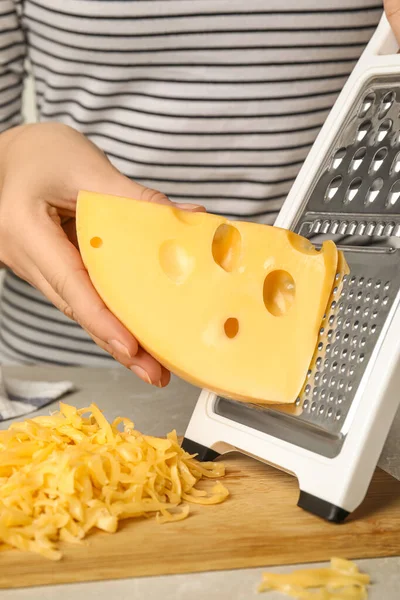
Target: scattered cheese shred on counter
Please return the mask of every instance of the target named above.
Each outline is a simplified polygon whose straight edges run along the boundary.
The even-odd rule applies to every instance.
[[[262,582],[259,588],[260,592],[273,590],[281,592],[295,599],[302,600],[365,600],[367,596],[367,586],[370,582],[370,576],[359,571],[357,565],[350,561],[339,558],[332,558],[330,567],[322,568],[296,570],[288,574],[282,574],[264,573]]]
[[[114,534],[121,519],[155,514],[158,524],[181,520],[189,515],[189,505],[181,505],[182,501],[199,504],[216,504],[224,501],[230,493],[220,482],[215,483],[211,495],[194,487],[203,478],[217,479],[224,476],[225,470],[221,463],[200,463],[181,448],[175,432],[171,432],[165,439],[147,436],[135,430],[133,422],[126,418],[117,418],[110,424],[95,404],[82,410],[60,402],[60,412],[50,416],[41,416],[11,425],[8,430],[0,431],[0,551],[4,545],[36,553],[53,560],[59,560],[62,556],[57,544],[59,540],[78,544],[94,527]]]

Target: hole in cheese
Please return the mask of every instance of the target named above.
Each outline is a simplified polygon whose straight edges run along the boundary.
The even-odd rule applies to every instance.
[[[292,247],[299,252],[309,255],[314,255],[318,253],[318,251],[312,243],[307,239],[293,232],[289,231],[287,235],[287,239]]]
[[[159,255],[160,264],[162,269],[169,279],[178,284],[183,283],[190,274],[194,266],[194,259],[189,254],[184,247],[180,245],[174,240],[168,240],[163,243],[160,248]]]
[[[295,301],[295,283],[293,277],[287,272],[283,270],[276,270],[269,273],[264,280],[263,293],[263,298],[266,309],[274,316],[278,317],[286,315],[293,305]]]
[[[228,272],[231,272],[238,267],[241,251],[241,236],[238,230],[234,226],[226,224],[221,224],[217,229],[214,235],[212,243],[212,254],[215,262],[223,269]]]
[[[224,330],[226,335],[228,338],[233,339],[238,334],[239,328],[239,324],[238,319],[234,318],[228,318],[225,322],[224,326]]]
[[[99,248],[102,246],[103,242],[103,240],[99,237],[92,237],[90,241],[90,245],[94,248]]]

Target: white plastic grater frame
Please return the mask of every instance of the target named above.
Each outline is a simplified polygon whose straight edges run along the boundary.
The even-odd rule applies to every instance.
[[[387,321],[390,325],[383,335],[382,342],[368,378],[368,388],[358,391],[346,423],[348,430],[340,453],[334,458],[325,457],[217,414],[213,409],[217,399],[216,395],[205,390],[201,393],[185,434],[185,440],[189,442],[188,449],[198,445],[222,454],[232,449],[236,449],[268,463],[297,477],[301,492],[323,502],[338,510],[331,516],[327,513],[320,515],[328,519],[338,521],[358,507],[364,498],[400,401],[400,311],[396,302]],[[384,14],[378,27],[341,92],[310,152],[286,200],[275,225],[285,228],[290,228],[298,214],[320,163],[320,157],[326,155],[337,133],[338,125],[352,106],[364,84],[374,76],[400,74],[400,57],[396,54],[399,47]],[[303,507],[314,512],[313,507]],[[337,511],[344,513],[340,519]]]

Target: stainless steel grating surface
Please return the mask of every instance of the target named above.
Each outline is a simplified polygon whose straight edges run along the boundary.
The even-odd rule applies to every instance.
[[[328,154],[322,160],[314,181],[291,229],[318,243],[331,238],[344,250],[352,273],[345,279],[341,294],[335,297],[322,325],[317,350],[310,368],[304,389],[292,410],[241,404],[230,400],[218,399],[215,410],[219,414],[327,456],[336,456],[344,440],[343,425],[357,393],[365,383],[365,373],[382,338],[381,334],[394,303],[398,302],[400,286],[399,252],[400,242],[400,84],[394,79],[376,78],[367,85],[344,120]]]

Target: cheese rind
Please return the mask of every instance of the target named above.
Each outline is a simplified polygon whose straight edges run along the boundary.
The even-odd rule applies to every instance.
[[[203,213],[189,213],[168,206],[80,191],[77,208],[77,230],[81,254],[94,286],[108,307],[137,338],[142,346],[173,372],[192,383],[233,399],[269,403],[293,403],[302,387],[316,344],[319,330],[336,275],[338,252],[334,242],[326,242],[320,253],[305,239],[289,231],[250,222],[230,222],[219,216]]]

